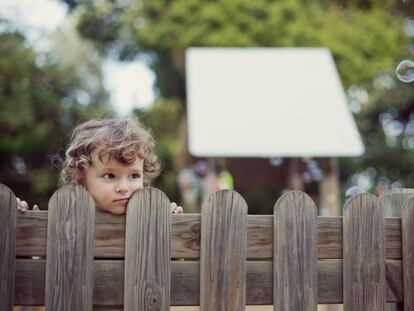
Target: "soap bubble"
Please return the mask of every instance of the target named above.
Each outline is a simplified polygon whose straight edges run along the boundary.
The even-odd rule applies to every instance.
[[[383,128],[386,136],[398,136],[402,134],[404,130],[404,126],[401,122],[397,120],[393,120],[393,121],[387,123],[383,125]]]
[[[399,80],[406,83],[409,83],[414,81],[414,62],[413,62],[409,60],[404,60],[397,66],[396,73],[396,74]]]
[[[283,158],[279,157],[271,157],[269,160],[269,161],[271,165],[276,167],[282,165],[283,163]]]
[[[366,192],[362,187],[355,185],[352,186],[346,190],[345,194],[346,198],[350,198],[352,196],[357,194]]]

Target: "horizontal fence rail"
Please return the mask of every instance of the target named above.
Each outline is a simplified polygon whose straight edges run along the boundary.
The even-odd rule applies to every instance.
[[[28,211],[17,215],[16,244],[16,254],[19,258],[31,256],[46,256],[47,230],[48,213],[44,211]],[[95,221],[95,245],[94,251],[95,257],[118,259],[124,258],[125,253],[125,216],[113,215],[96,210]],[[200,259],[200,248],[201,214],[173,214],[171,221],[171,258],[182,258],[192,260]],[[273,259],[273,215],[247,215],[247,259]],[[317,253],[318,259],[342,259],[343,232],[342,227],[342,217],[325,217],[317,216]],[[402,259],[401,228],[401,220],[397,218],[385,218],[385,253],[387,259]]]
[[[126,215],[118,216],[96,210],[89,194],[81,187],[66,186],[58,190],[49,202],[49,210],[17,213],[14,194],[6,187],[0,184],[0,310],[11,310],[13,305],[46,305],[47,310],[91,310],[92,306],[109,306],[126,310],[169,310],[169,306],[199,305],[201,310],[243,310],[245,305],[274,305],[275,310],[316,310],[316,304],[344,303],[344,310],[385,310],[386,302],[397,302],[400,310],[414,310],[414,255],[414,191],[410,189],[392,191],[379,198],[368,193],[355,195],[345,204],[343,217],[317,217],[315,204],[305,193],[296,191],[284,194],[275,204],[274,215],[247,215],[247,204],[241,196],[232,190],[213,193],[203,205],[201,214],[170,215],[169,199],[159,190],[148,188],[136,192],[129,202]]]

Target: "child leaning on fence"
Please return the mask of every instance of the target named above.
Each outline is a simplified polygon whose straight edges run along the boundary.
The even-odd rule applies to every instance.
[[[154,145],[154,140],[150,132],[138,121],[132,118],[110,119],[90,120],[81,124],[75,128],[64,160],[61,175],[64,184],[82,185],[92,196],[97,207],[105,211],[115,214],[124,214],[129,199],[135,191],[148,185],[151,179],[159,174],[160,168],[159,161],[153,151]],[[29,209],[27,202],[17,198],[18,208],[22,213]],[[182,213],[182,208],[175,203],[171,203],[171,213]],[[37,205],[33,205],[33,210],[38,210]]]

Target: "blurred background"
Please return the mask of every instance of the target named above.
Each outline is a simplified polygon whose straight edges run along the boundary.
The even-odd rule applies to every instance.
[[[136,115],[152,130],[158,143],[156,151],[163,163],[163,173],[153,184],[166,192],[172,201],[180,202],[187,212],[198,212],[201,202],[209,192],[224,188],[234,188],[247,200],[250,214],[270,214],[276,199],[287,189],[302,189],[310,195],[321,209],[320,214],[338,214],[346,198],[355,193],[369,191],[379,195],[392,188],[414,187],[414,96],[413,83],[404,83],[397,79],[395,70],[400,61],[414,59],[414,3],[409,0],[336,0],[332,1],[264,0],[218,0],[214,1],[186,0],[167,1],[163,0],[136,1],[120,0],[81,1],[77,0],[2,0],[0,4],[0,181],[12,189],[15,194],[45,209],[49,198],[59,185],[58,168],[53,165],[53,155],[63,155],[73,127],[89,118]],[[365,150],[362,156],[333,158],[295,157],[284,158],[276,154],[268,158],[196,157],[188,151],[185,50],[194,47],[324,47],[331,50],[347,98],[348,108],[356,122]]]
[[[414,84],[401,82],[396,75],[397,65],[404,60],[413,60],[414,46],[414,4],[412,0],[314,0],[310,1],[288,0],[217,0],[213,1],[191,0],[130,0],[1,0],[0,5],[0,181],[12,189],[15,194],[46,209],[49,198],[59,185],[59,171],[53,160],[56,155],[62,156],[69,141],[71,130],[79,123],[91,118],[136,115],[152,130],[158,143],[155,151],[163,162],[163,174],[152,183],[165,192],[171,200],[181,203],[187,212],[199,212],[201,203],[208,194],[219,189],[232,188],[241,193],[248,203],[250,214],[271,214],[274,202],[285,190],[298,189],[306,191],[316,203],[322,215],[339,215],[345,199],[356,193],[366,191],[379,195],[391,189],[414,187]],[[365,150],[362,155],[353,157],[272,156],[266,157],[197,157],[189,152],[188,143],[186,73],[185,50],[190,47],[323,47],[331,50],[347,99],[347,106],[355,121]],[[302,73],[299,69],[296,73],[299,81]],[[314,144],[320,143],[315,136]]]

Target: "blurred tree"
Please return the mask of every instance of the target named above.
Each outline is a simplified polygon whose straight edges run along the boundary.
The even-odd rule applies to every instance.
[[[89,40],[86,40],[80,36],[76,28],[79,18],[78,14],[71,14],[65,21],[62,26],[55,31],[51,36],[51,51],[49,58],[54,58],[58,60],[58,66],[63,72],[68,71],[72,72],[78,81],[78,85],[83,89],[78,95],[78,101],[82,104],[90,109],[101,109],[102,106],[105,111],[108,107],[108,95],[103,84],[104,79],[102,71],[103,61],[102,57]]]
[[[414,164],[414,89],[412,85],[405,84],[395,78],[392,71],[385,71],[377,76],[371,81],[367,81],[358,86],[350,87],[349,96],[356,118],[366,149],[364,156],[358,159],[344,159],[342,165],[343,169],[342,173],[344,186],[355,191],[370,191],[380,194],[392,188],[398,188],[405,187],[414,188],[414,175],[412,171]]]
[[[179,200],[179,191],[177,187],[176,176],[175,172],[173,170],[173,159],[179,150],[176,128],[182,113],[182,107],[179,101],[159,98],[147,109],[135,109],[134,114],[147,126],[153,130],[153,134],[157,142],[155,152],[159,157],[162,163],[163,173],[155,182],[155,186],[168,193],[170,200],[178,202]]]
[[[0,181],[12,188],[16,195],[21,196],[33,203],[38,203],[45,208],[48,198],[58,185],[58,171],[53,169],[51,163],[51,156],[56,155],[58,151],[64,149],[69,137],[71,129],[81,120],[98,115],[112,115],[107,100],[107,95],[100,84],[92,86],[85,83],[84,77],[80,74],[76,65],[66,65],[62,63],[58,53],[45,54],[36,52],[28,45],[23,35],[12,28],[7,21],[2,20],[0,36],[0,105],[1,109],[0,118]],[[73,45],[70,50],[76,51],[77,45]],[[83,58],[89,58],[84,50]]]
[[[88,0],[76,7],[81,15],[78,28],[82,35],[94,41],[101,53],[122,59],[132,59],[143,53],[151,55],[153,60],[152,66],[156,73],[159,95],[165,98],[176,98],[185,105],[184,74],[184,49],[190,46],[238,46],[242,47],[267,46],[288,47],[325,46],[332,50],[343,84],[350,94],[351,105],[355,105],[351,93],[357,89],[368,94],[369,101],[355,117],[363,133],[368,135],[365,141],[367,150],[366,156],[356,161],[344,160],[343,165],[345,173],[344,182],[353,170],[367,168],[367,165],[376,165],[378,171],[384,170],[385,177],[396,164],[410,166],[411,153],[408,141],[401,137],[402,147],[406,152],[398,161],[395,152],[401,151],[393,145],[395,140],[384,132],[383,116],[392,102],[397,112],[410,110],[410,94],[395,105],[395,93],[407,87],[399,85],[386,91],[377,89],[375,85],[384,71],[391,72],[398,60],[407,55],[411,39],[406,27],[411,22],[410,15],[414,12],[412,3],[407,1],[383,0],[338,0],[334,1],[316,0],[304,3],[298,0],[281,1],[259,0],[231,0],[203,1],[199,0],[99,1]],[[374,135],[382,136],[375,141]],[[388,78],[393,79],[388,72]],[[367,130],[367,123],[371,124]]]
[[[78,27],[79,31],[86,37],[94,41],[103,53],[116,56],[122,59],[131,59],[143,52],[154,56],[154,67],[161,96],[184,98],[183,85],[183,50],[190,46],[326,46],[332,50],[342,79],[346,87],[370,78],[379,71],[392,66],[408,40],[402,31],[403,23],[401,16],[391,14],[395,3],[389,0],[367,1],[349,1],[346,7],[326,1],[314,1],[304,4],[300,1],[240,0],[233,1],[223,0],[208,2],[197,0],[179,0],[173,1],[154,0],[145,2],[135,1],[84,1],[79,8],[82,13]]]

